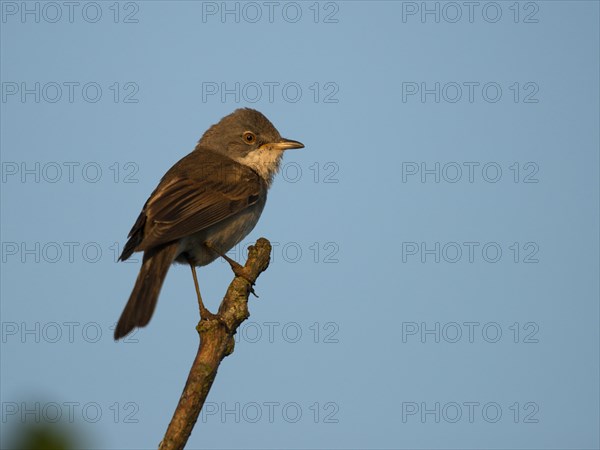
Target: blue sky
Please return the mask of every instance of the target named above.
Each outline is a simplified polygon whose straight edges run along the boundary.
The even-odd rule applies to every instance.
[[[2,428],[10,429],[24,417],[52,419],[58,415],[83,431],[88,446],[98,448],[156,448],[181,392],[197,346],[197,306],[188,268],[171,267],[151,324],[124,342],[112,342],[112,329],[134,284],[139,263],[115,263],[130,228],[164,171],[190,151],[206,128],[238,107],[253,107],[266,114],[285,137],[302,141],[307,148],[287,153],[258,226],[231,255],[243,260],[243,248],[263,235],[274,243],[273,262],[255,286],[260,299],[250,299],[251,318],[241,328],[235,353],[224,361],[187,448],[595,448],[599,446],[598,126],[599,122],[598,3],[589,1],[485,2],[470,7],[461,2],[257,2],[144,1],[83,3],[2,2],[0,75],[2,84],[0,143],[2,167],[1,380]],[[208,308],[215,310],[232,276],[226,263],[219,261],[197,272]]]

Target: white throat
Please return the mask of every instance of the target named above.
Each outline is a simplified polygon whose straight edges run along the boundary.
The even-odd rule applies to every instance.
[[[268,186],[270,187],[274,177],[278,171],[281,161],[283,155],[283,151],[274,149],[266,148],[262,149],[260,148],[243,157],[235,158],[236,161],[251,168],[255,171],[266,181]]]

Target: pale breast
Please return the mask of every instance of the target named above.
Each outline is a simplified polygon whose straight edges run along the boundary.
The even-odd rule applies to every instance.
[[[206,265],[215,260],[219,256],[207,249],[204,243],[208,241],[223,254],[227,253],[228,251],[240,242],[253,230],[259,219],[266,201],[266,196],[253,205],[231,217],[191,236],[181,239],[179,249],[179,254],[175,261],[187,264],[187,254],[191,257],[196,266],[201,266]]]

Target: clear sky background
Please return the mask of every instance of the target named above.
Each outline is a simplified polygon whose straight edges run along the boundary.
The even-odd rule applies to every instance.
[[[302,141],[307,148],[286,154],[284,172],[277,176],[261,220],[243,246],[264,235],[274,243],[273,263],[258,281],[249,319],[241,328],[235,353],[224,361],[187,448],[520,448],[599,448],[599,9],[597,1],[480,2],[473,6],[457,3],[372,1],[244,3],[167,1],[50,3],[1,2],[1,242],[1,397],[3,440],[23,420],[61,420],[79,429],[87,446],[97,448],[156,448],[171,418],[197,347],[197,306],[189,268],[171,268],[150,326],[115,344],[111,333],[133,286],[140,263],[116,263],[116,258],[143,204],[166,169],[190,151],[206,128],[238,107],[254,107],[268,116],[284,136]],[[232,276],[227,264],[219,261],[197,271],[208,307],[215,310]],[[230,255],[243,260],[241,247]]]

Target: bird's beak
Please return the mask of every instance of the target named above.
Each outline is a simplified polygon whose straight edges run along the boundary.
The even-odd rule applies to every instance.
[[[279,142],[273,143],[271,144],[271,148],[273,148],[279,150],[297,149],[304,148],[304,144],[300,142],[293,140],[282,138]]]

